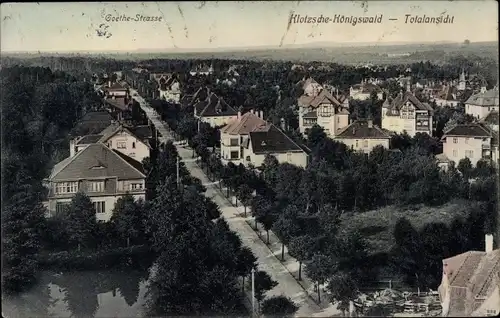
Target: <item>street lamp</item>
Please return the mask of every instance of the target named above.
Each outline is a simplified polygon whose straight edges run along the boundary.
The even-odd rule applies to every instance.
[[[193,159],[188,159],[180,160],[182,159],[178,156],[177,155],[176,168],[176,175],[177,185],[180,189],[180,182],[181,184],[180,175],[180,162],[193,162],[200,159],[202,157],[198,157]]]
[[[251,278],[252,282],[251,281],[252,289],[252,315],[255,315],[255,268],[252,268],[251,274]]]

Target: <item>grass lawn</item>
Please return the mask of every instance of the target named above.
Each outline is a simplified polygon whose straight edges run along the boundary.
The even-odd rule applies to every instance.
[[[466,217],[471,209],[472,202],[465,200],[455,200],[438,207],[429,207],[423,206],[402,208],[391,206],[365,212],[353,212],[345,213],[341,218],[341,227],[350,230],[357,230],[361,232],[366,239],[369,246],[370,253],[379,253],[388,252],[394,244],[393,230],[395,224],[399,218],[405,217],[418,229],[431,222],[442,222],[449,225],[456,216]]]

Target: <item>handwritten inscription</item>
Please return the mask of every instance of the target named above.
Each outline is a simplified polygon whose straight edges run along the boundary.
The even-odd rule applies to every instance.
[[[123,15],[125,14],[117,15],[115,16],[110,14],[106,14],[105,17],[105,21],[108,22],[162,22],[163,18],[162,16],[147,16],[140,14],[136,14],[135,16]]]

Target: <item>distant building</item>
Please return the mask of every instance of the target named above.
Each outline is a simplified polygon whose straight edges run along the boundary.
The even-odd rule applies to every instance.
[[[500,312],[500,249],[493,250],[493,235],[487,233],[486,238],[486,247],[484,252],[478,251],[469,251],[443,260],[442,282],[438,289],[442,308],[442,317],[472,317],[497,316]]]
[[[117,200],[128,193],[132,194],[135,199],[145,199],[145,180],[146,176],[142,164],[116,150],[112,150],[99,142],[88,146],[74,155],[56,164],[47,180],[49,189],[48,200],[48,217],[53,216],[62,212],[65,206],[69,204],[76,193],[82,191],[88,195],[95,208],[97,220],[104,221],[109,221],[112,215],[112,211]]]
[[[145,158],[150,156],[151,145],[149,141],[152,137],[151,129],[148,125],[142,126],[128,127],[118,123],[113,123],[98,134],[86,135],[70,140],[70,158],[89,145],[95,143],[101,143],[107,145],[110,149],[114,149],[140,162]]]
[[[204,100],[200,101],[194,105],[194,117],[198,119],[202,122],[208,123],[210,126],[215,127],[225,125],[234,120],[238,119],[238,112],[234,108],[227,104],[224,100],[213,93],[209,93],[211,94]]]
[[[400,93],[397,97],[392,100],[387,97],[382,106],[382,128],[394,132],[401,134],[405,131],[412,137],[418,132],[425,133],[432,136],[433,128],[433,109],[429,104],[420,102],[412,93],[407,92],[404,94]]]
[[[363,82],[363,83],[351,86],[350,91],[350,96],[352,99],[359,100],[368,100],[371,98],[372,92],[376,94],[378,99],[383,99],[383,92],[381,88],[377,85],[372,83],[367,82]]]
[[[456,125],[444,133],[442,138],[443,146],[443,153],[457,165],[461,159],[468,157],[474,167],[480,159],[491,159],[495,164],[498,159],[498,137],[491,131],[487,128],[479,124],[475,123],[476,124],[468,124]]]
[[[159,98],[172,103],[179,103],[180,101],[181,90],[180,83],[175,74],[168,77],[162,77],[158,79],[159,89]]]
[[[348,99],[339,95],[335,97],[315,81],[311,79],[304,82],[304,94],[298,99],[299,113],[299,129],[302,134],[306,135],[311,127],[316,124],[323,128],[326,134],[331,138],[335,135],[335,132],[345,127],[349,124],[349,108]]]
[[[357,120],[341,130],[338,134],[335,135],[334,139],[345,144],[350,148],[356,151],[361,151],[365,153],[370,153],[373,149],[375,147],[380,145],[389,150],[389,145],[391,137],[390,133],[373,124],[373,120]]]
[[[489,112],[494,110],[499,111],[499,94],[498,87],[487,91],[485,87],[483,87],[480,93],[471,96],[465,103],[465,112],[468,114],[473,116],[478,119],[486,116]]]
[[[256,167],[260,167],[265,159],[266,155],[271,155],[277,158],[278,162],[283,163],[288,163],[303,167],[308,164],[308,153],[283,132],[272,124],[264,121],[262,112],[255,112],[251,111],[242,115],[239,113],[238,118],[222,128],[221,129],[221,158],[223,163],[231,162],[237,165],[241,163],[247,166],[250,164]]]
[[[494,110],[490,112],[484,117],[479,122],[488,127],[492,130],[498,133],[499,131],[499,112],[495,110]]]
[[[438,94],[434,100],[437,106],[446,106],[455,107],[459,105],[460,101],[457,96],[457,92],[455,91],[454,87],[450,86],[446,86],[444,90]]]
[[[192,76],[203,75],[207,76],[208,75],[213,74],[214,71],[213,64],[209,66],[211,67],[203,66],[198,66],[194,69],[190,71],[190,75]]]

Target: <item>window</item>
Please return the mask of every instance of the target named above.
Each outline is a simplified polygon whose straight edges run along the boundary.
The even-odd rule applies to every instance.
[[[143,184],[141,183],[131,183],[130,186],[130,190],[135,191],[135,190],[139,190],[143,189]]]
[[[251,160],[250,156],[246,156],[246,161],[248,162],[252,161]]]
[[[65,210],[70,204],[70,202],[57,202],[56,205],[56,215],[60,215],[65,212]]]
[[[231,151],[230,154],[230,159],[239,159],[239,152],[237,151]]]
[[[486,311],[488,316],[495,316],[497,312],[495,309],[487,309]]]
[[[458,138],[453,138],[453,143],[456,143],[454,144],[458,143]]]
[[[234,138],[231,138],[230,141],[230,146],[238,146],[239,142],[238,144],[238,139]]]
[[[135,158],[133,157],[135,157],[135,153],[129,153],[129,157]]]
[[[465,138],[465,144],[469,144],[468,143],[469,138]]]
[[[465,156],[470,159],[474,158],[473,157],[473,150],[466,150],[465,152]]]
[[[359,147],[358,141],[359,142],[357,139],[355,142],[355,146],[356,148]]]
[[[56,194],[75,193],[78,191],[78,182],[62,182],[56,184]]]
[[[340,123],[340,117],[337,116],[337,123]]]
[[[109,144],[110,149],[112,146],[112,141],[110,139]]]
[[[124,141],[118,141],[117,144],[117,149],[126,149],[126,142]]]
[[[104,181],[94,181],[89,183],[88,191],[91,192],[103,192],[104,190]]]
[[[366,148],[368,147],[368,142],[366,139],[363,143],[363,147]]]
[[[292,160],[292,154],[291,153],[287,153],[287,162],[291,162]]]
[[[457,157],[457,150],[453,150],[453,157]]]
[[[135,149],[136,147],[135,142],[132,142],[132,148]]]
[[[95,208],[96,213],[105,213],[105,202],[103,201],[99,201],[101,202],[93,202],[94,210]]]

